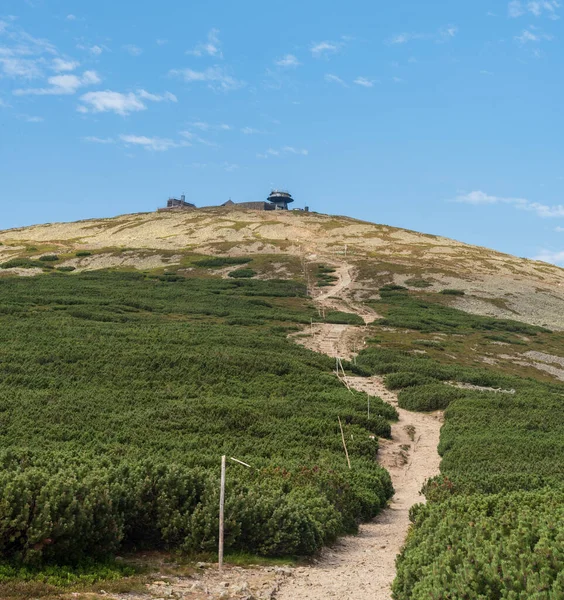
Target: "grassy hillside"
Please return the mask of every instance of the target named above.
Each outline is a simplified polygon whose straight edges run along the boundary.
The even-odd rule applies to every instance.
[[[233,463],[228,472],[227,549],[269,556],[310,554],[377,513],[392,495],[389,474],[377,465],[378,437],[388,437],[396,410],[376,399],[371,400],[372,419],[366,418],[366,396],[343,387],[331,372],[333,362],[294,343],[288,336],[314,320],[358,325],[350,339],[367,344],[348,369],[359,375],[382,375],[387,388],[397,391],[400,408],[424,411],[446,409],[439,450],[442,456],[441,475],[424,486],[428,504],[412,509],[412,528],[399,561],[394,591],[396,600],[504,598],[550,600],[563,597],[564,447],[564,269],[413,232],[327,215],[216,210],[136,215],[70,224],[53,224],[0,233],[0,552],[11,564],[0,568],[0,584],[14,564],[34,566],[105,556],[127,549],[175,549],[190,553],[214,551],[216,546],[219,458],[224,453],[250,463],[252,470]],[[310,297],[330,289],[343,277],[343,268],[354,277],[326,311],[318,310]],[[347,469],[337,418],[342,419],[354,469]],[[352,307],[360,314],[379,315],[368,327]]]
[[[521,323],[474,316],[441,305],[440,298],[422,294],[409,294],[407,290],[384,288],[378,308],[388,316],[373,327],[373,334],[379,334],[357,359],[358,365],[367,372],[382,374],[389,389],[399,390],[399,406],[411,410],[446,409],[439,450],[442,457],[441,475],[427,483],[424,490],[429,503],[413,507],[411,514],[413,526],[398,562],[398,575],[393,587],[396,600],[421,600],[430,598],[553,599],[562,597],[564,564],[564,420],[563,416],[564,388],[562,384],[514,374],[515,365],[479,365],[471,360],[457,360],[445,355],[503,339],[506,346],[542,344],[558,349],[561,356],[564,345],[563,335]],[[382,339],[391,325],[412,330],[412,336]],[[427,340],[414,339],[420,332],[428,334]]]
[[[254,467],[229,466],[226,548],[266,555],[308,554],[377,513],[392,493],[389,475],[375,463],[378,436],[388,436],[395,409],[373,398],[373,418],[366,418],[366,396],[349,392],[331,375],[332,361],[286,340],[287,333],[310,319],[314,312],[300,283],[274,280],[268,282],[211,278],[148,277],[135,273],[98,272],[75,276],[56,272],[32,278],[3,277],[0,285],[0,553],[7,558],[31,564],[105,556],[127,548],[180,549],[188,552],[213,551],[216,547],[220,456],[225,454],[239,458]],[[342,418],[355,471],[347,470],[337,419]]]
[[[35,261],[15,270],[20,274],[31,274],[46,266],[73,268],[78,271],[108,268],[136,268],[142,270],[190,268],[189,256],[193,253],[224,256],[268,256],[267,260],[259,259],[256,271],[259,277],[292,278],[303,275],[302,261],[322,256],[343,260],[346,246],[346,260],[355,266],[359,276],[354,292],[358,300],[368,300],[383,284],[394,283],[417,289],[417,281],[424,280],[431,292],[452,288],[465,291],[465,296],[450,297],[452,305],[472,313],[504,318],[514,318],[537,325],[564,330],[564,270],[549,264],[515,257],[485,248],[473,246],[445,238],[342,217],[294,211],[256,211],[215,208],[173,213],[152,213],[125,215],[109,219],[95,219],[73,223],[55,223],[0,232],[0,265],[15,258]],[[55,255],[60,259],[52,264],[38,260],[47,255]]]

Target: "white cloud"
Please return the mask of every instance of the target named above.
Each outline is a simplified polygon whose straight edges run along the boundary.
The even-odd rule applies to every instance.
[[[35,116],[24,115],[20,115],[20,118],[24,120],[29,123],[39,123],[44,122],[44,118],[43,117]]]
[[[249,127],[243,127],[242,129],[241,127],[241,132],[246,135],[262,134],[266,133],[264,131]]]
[[[90,112],[98,113],[101,112],[114,112],[123,116],[130,114],[132,112],[144,110],[147,108],[134,93],[125,94],[108,90],[104,91],[90,92],[80,97],[83,104],[78,107],[79,112],[85,113]]]
[[[321,41],[323,42],[312,43],[310,47],[310,52],[314,58],[326,58],[331,55],[339,52],[344,44],[340,43],[327,41]]]
[[[137,94],[139,98],[156,102],[168,101],[176,103],[178,98],[173,94],[168,91],[161,95],[152,94],[142,89],[137,91]]]
[[[169,72],[169,75],[178,77],[188,83],[199,82],[207,82],[211,88],[217,91],[224,91],[224,92],[236,90],[244,86],[244,82],[236,79],[230,75],[222,68],[215,66],[202,71],[197,71],[190,69],[174,69]]]
[[[564,227],[558,226],[555,228],[556,233],[557,232],[564,232]]]
[[[168,41],[167,39],[159,38],[157,39],[156,40],[156,44],[160,46],[165,45],[169,42]]]
[[[141,55],[143,51],[141,48],[133,44],[127,44],[123,46],[123,48],[126,52],[132,56],[136,57]]]
[[[114,144],[117,142],[112,138],[102,138],[95,136],[87,136],[83,138],[83,140],[91,143],[104,144]]]
[[[362,77],[358,76],[354,81],[354,83],[360,86],[369,88],[373,87],[376,80],[365,78],[367,77]]]
[[[29,95],[71,95],[77,92],[82,87],[90,85],[98,84],[101,80],[95,71],[85,71],[81,77],[73,74],[56,75],[48,78],[47,82],[50,87],[42,88],[16,89],[13,93],[18,96]]]
[[[238,168],[239,170],[239,165],[237,164],[225,162],[222,165],[223,169],[227,172],[232,172],[237,170]]]
[[[82,113],[90,113],[113,112],[120,115],[125,116],[138,111],[146,110],[147,106],[143,101],[163,102],[164,101],[177,102],[176,96],[168,92],[161,95],[152,94],[143,90],[139,90],[135,93],[131,92],[127,93],[122,93],[109,90],[104,91],[90,92],[83,95],[80,99],[82,104],[78,106],[77,110]]]
[[[297,154],[301,155],[306,156],[309,154],[308,150],[304,149],[297,149],[293,147],[289,146],[285,146],[283,149],[284,152],[293,154]]]
[[[557,10],[561,6],[560,2],[553,0],[534,0],[526,2],[519,0],[511,0],[508,5],[508,15],[512,18],[517,18],[529,13],[537,17],[539,17],[545,14],[551,19],[555,20],[559,18]]]
[[[296,67],[301,64],[298,60],[296,56],[292,54],[286,54],[285,56],[275,62],[276,65],[281,67],[290,68]]]
[[[190,144],[184,141],[175,141],[168,138],[152,137],[129,134],[120,134],[117,139],[111,138],[102,138],[95,136],[87,136],[82,139],[87,142],[105,145],[110,145],[120,143],[126,147],[133,146],[138,146],[147,150],[160,152],[179,147],[189,146]]]
[[[392,79],[393,82],[397,84],[407,83],[406,82],[406,81],[400,77],[394,76]]]
[[[458,27],[454,25],[449,25],[445,27],[444,27],[439,30],[439,37],[443,39],[443,40],[447,40],[456,36],[458,32]]]
[[[343,80],[339,77],[333,74],[327,74],[324,76],[324,80],[329,83],[335,83],[340,85],[344,87],[348,87],[344,80]]]
[[[404,32],[394,35],[386,42],[393,45],[401,44],[405,44],[411,41],[420,40],[434,41],[439,43],[448,41],[456,36],[458,32],[458,26],[450,24],[439,29],[437,33],[432,34],[424,33]]]
[[[526,12],[520,0],[512,0],[508,5],[508,13],[511,18],[516,18],[522,16]]]
[[[179,146],[180,145],[187,145],[184,143],[178,143],[170,139],[164,138],[152,137],[133,135],[120,135],[119,137],[121,141],[127,145],[135,145],[140,146],[148,150],[157,151],[165,151]]]
[[[97,56],[101,55],[103,52],[103,48],[97,45],[91,46],[93,47],[88,48],[89,51],[92,55]]]
[[[551,35],[540,32],[539,31],[531,27],[528,29],[524,29],[520,36],[515,36],[515,40],[524,45],[530,42],[534,42],[549,41],[553,39]]]
[[[73,14],[69,14],[66,16],[66,20],[70,21],[74,21],[76,20],[76,16]]]
[[[197,44],[194,49],[186,52],[186,54],[199,57],[206,55],[218,58],[223,58],[223,55],[221,51],[221,43],[219,39],[219,30],[214,28],[209,31],[206,42]]]
[[[79,62],[71,60],[67,60],[60,58],[54,58],[51,64],[51,69],[57,72],[61,72],[72,71],[81,66]]]
[[[33,59],[29,59],[0,55],[0,73],[7,77],[14,78],[31,79],[40,77],[43,74],[37,60]]]
[[[536,213],[540,218],[564,218],[564,205],[558,205],[550,206],[536,202],[532,202],[526,199],[522,198],[502,197],[490,195],[481,191],[474,191],[457,196],[454,200],[455,202],[479,205],[505,204],[514,206],[515,208]]]
[[[564,251],[558,251],[542,250],[538,255],[534,257],[534,260],[542,261],[560,266],[564,266]]]
[[[290,146],[285,146],[279,150],[277,149],[269,148],[265,153],[261,153],[257,154],[257,158],[261,158],[266,159],[270,157],[280,157],[288,154],[306,156],[310,153],[305,149],[300,149]]]

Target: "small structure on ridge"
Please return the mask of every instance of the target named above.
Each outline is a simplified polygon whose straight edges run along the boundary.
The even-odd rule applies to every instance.
[[[272,190],[267,200],[270,203],[274,205],[276,210],[288,210],[288,204],[294,202],[294,200],[289,192],[284,190]]]

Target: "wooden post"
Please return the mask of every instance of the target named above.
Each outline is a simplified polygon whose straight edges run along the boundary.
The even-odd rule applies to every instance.
[[[370,396],[367,391],[368,405],[368,421],[370,418]]]
[[[351,469],[351,465],[349,457],[343,430],[342,424],[339,416],[338,418],[342,439],[343,444],[345,453],[346,456],[349,469]]]
[[[219,570],[221,571],[223,567],[224,543],[224,515],[225,493],[226,467],[226,457],[224,454],[221,459],[221,472],[220,495],[219,529],[219,545],[218,556]]]

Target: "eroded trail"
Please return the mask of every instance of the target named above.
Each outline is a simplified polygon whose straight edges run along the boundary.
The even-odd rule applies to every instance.
[[[380,377],[347,377],[347,382],[352,388],[380,397],[397,408],[399,415],[398,423],[392,424],[392,440],[380,440],[378,460],[391,474],[395,492],[389,507],[370,523],[362,525],[358,535],[341,538],[336,545],[325,550],[313,566],[300,568],[284,583],[276,596],[280,600],[322,600],[335,597],[344,600],[389,600],[391,596],[390,588],[395,576],[395,559],[403,544],[409,525],[409,509],[415,503],[425,501],[419,492],[425,480],[438,473],[440,460],[437,449],[442,418],[441,413],[428,414],[408,412],[397,407],[397,396],[385,388]],[[295,339],[315,351],[350,359],[355,348],[361,347],[365,333],[362,327],[339,325],[318,324],[313,326],[313,336]],[[352,280],[351,268],[343,265],[336,271],[340,279],[338,284],[314,300],[323,307],[346,306],[361,315],[367,323],[379,317],[365,307],[358,307],[348,299],[343,298]]]

